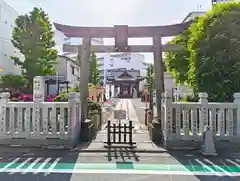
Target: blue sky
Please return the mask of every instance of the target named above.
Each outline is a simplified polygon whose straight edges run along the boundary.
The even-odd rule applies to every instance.
[[[203,11],[208,10],[211,6],[211,0],[66,0],[4,0],[21,14],[31,11],[33,7],[40,7],[48,13],[52,21],[53,21],[65,24],[81,26],[112,26],[115,24],[127,24],[131,26],[145,25],[161,25],[172,24],[181,22],[188,13],[192,11]],[[130,44],[150,44],[151,40],[141,40],[137,39],[130,42]],[[145,54],[147,62],[152,60],[152,56],[148,54]]]

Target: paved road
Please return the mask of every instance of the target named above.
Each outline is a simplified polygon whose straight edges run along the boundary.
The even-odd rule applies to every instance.
[[[138,181],[149,179],[153,180],[173,181],[181,179],[192,181],[200,181],[206,180],[210,181],[217,180],[225,180],[227,181],[240,179],[240,154],[234,154],[217,157],[206,158],[195,152],[151,153],[153,154],[124,152],[117,151],[111,154],[107,153],[83,153],[60,151],[33,151],[30,153],[19,152],[6,152],[4,153],[0,152],[0,180],[8,181],[17,180],[24,180],[65,181],[108,181],[119,180],[123,181],[134,180],[140,180]]]

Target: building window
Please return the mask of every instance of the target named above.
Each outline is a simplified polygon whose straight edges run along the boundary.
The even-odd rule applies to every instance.
[[[71,70],[73,75],[75,75],[75,68],[72,66],[71,65]]]
[[[64,37],[64,41],[71,40],[71,37]]]

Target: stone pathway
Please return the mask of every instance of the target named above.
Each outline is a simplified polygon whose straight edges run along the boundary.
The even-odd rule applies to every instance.
[[[118,103],[115,108],[115,110],[120,110],[118,109],[126,110],[126,120],[121,120],[121,123],[125,124],[129,124],[129,120],[131,120],[133,124],[134,128],[133,133],[133,142],[136,142],[137,146],[137,149],[144,150],[150,150],[150,151],[154,150],[165,151],[164,149],[158,147],[150,140],[149,133],[146,126],[140,123],[137,116],[136,111],[134,108],[132,101],[128,99],[121,99]],[[97,133],[95,140],[92,141],[85,150],[100,150],[104,149],[104,144],[107,140],[107,124],[103,125],[102,130]],[[115,119],[114,120],[113,115],[109,117],[112,123],[116,123],[119,121]]]

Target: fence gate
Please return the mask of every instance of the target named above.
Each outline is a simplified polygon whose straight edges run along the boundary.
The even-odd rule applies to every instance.
[[[137,143],[133,142],[133,129],[134,127],[131,120],[128,121],[129,124],[123,123],[121,123],[121,120],[126,119],[126,111],[122,110],[115,110],[114,113],[114,118],[118,120],[118,122],[117,123],[113,123],[109,120],[108,119],[107,128],[107,140],[105,143],[105,147],[118,146],[127,146],[132,148],[136,146],[136,144]]]

